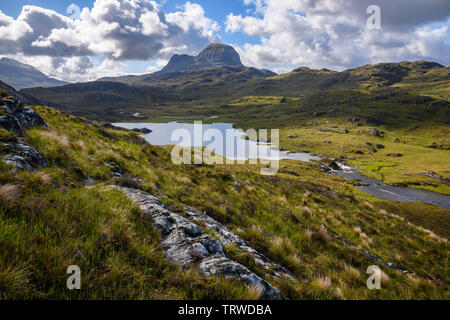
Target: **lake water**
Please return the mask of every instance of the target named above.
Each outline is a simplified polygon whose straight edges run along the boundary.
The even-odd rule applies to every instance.
[[[241,130],[233,128],[233,124],[227,123],[202,124],[201,133],[197,132],[197,137],[200,136],[200,139],[195,139],[196,134],[194,124],[171,122],[169,123],[114,123],[115,126],[131,129],[137,128],[139,129],[146,128],[152,130],[152,133],[143,136],[150,143],[154,145],[173,145],[178,144],[187,147],[208,147],[217,154],[233,160],[243,160],[254,159],[275,160],[290,159],[308,162],[315,160],[320,160],[320,157],[314,156],[307,153],[292,153],[274,148],[269,144],[242,139],[246,134]],[[358,180],[365,186],[358,186],[357,188],[368,194],[380,199],[393,201],[404,202],[420,201],[433,204],[450,210],[450,196],[443,195],[428,191],[405,187],[398,187],[387,185],[375,179],[369,178],[359,173],[353,168],[341,165],[342,170],[333,170],[331,173],[353,180]],[[223,144],[218,143],[221,147],[211,147],[211,139],[201,139],[214,133],[223,137]],[[190,134],[190,139],[183,141],[179,139],[174,139],[173,135],[180,129],[184,130]],[[233,139],[226,139],[227,135]]]
[[[226,158],[233,160],[241,160],[256,159],[273,160],[290,159],[304,161],[318,160],[321,158],[305,153],[292,153],[285,151],[281,151],[277,148],[273,147],[269,144],[244,139],[245,133],[241,130],[234,128],[232,123],[224,123],[202,124],[201,128],[201,132],[196,132],[196,128],[193,123],[189,123],[169,122],[170,123],[114,123],[113,125],[124,128],[131,129],[137,128],[138,129],[146,128],[152,130],[152,133],[143,136],[151,145],[181,145],[185,147],[207,147],[217,154]],[[180,130],[184,130],[189,133],[191,139],[180,139],[179,134]],[[223,137],[218,139],[215,137]]]

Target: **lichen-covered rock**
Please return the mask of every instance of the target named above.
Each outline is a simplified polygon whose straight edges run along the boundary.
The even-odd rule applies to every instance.
[[[221,224],[204,213],[189,207],[184,207],[185,211],[189,218],[194,221],[198,221],[205,225],[209,229],[214,232],[224,245],[235,245],[238,250],[249,253],[254,259],[256,264],[263,269],[270,275],[276,278],[283,278],[292,280],[296,280],[287,270],[280,265],[276,264],[259,252],[249,247],[245,241],[238,236],[231,232]]]
[[[221,276],[241,279],[248,284],[256,288],[260,288],[262,293],[259,299],[266,300],[278,300],[282,299],[280,291],[245,267],[238,263],[230,260],[224,257],[219,257],[215,256],[210,258],[209,258],[202,261],[199,266],[200,271],[207,276]]]
[[[10,108],[11,112],[15,113],[16,112],[21,112],[24,106],[22,102],[14,97],[11,96],[6,98],[1,99],[1,104],[6,105]]]
[[[38,113],[37,113],[32,109],[28,107],[24,107],[21,112],[19,112],[15,113],[16,116],[21,123],[24,127],[32,127],[36,126],[43,127],[48,127],[48,124],[40,117]]]
[[[32,109],[28,107],[24,106],[22,102],[13,97],[6,98],[0,99],[0,108],[6,114],[0,118],[0,127],[13,132],[19,135],[23,135],[25,128],[36,126],[48,127],[47,123]]]
[[[46,167],[47,165],[46,161],[42,154],[35,148],[25,144],[24,142],[19,140],[19,141],[11,143],[4,143],[2,150],[6,155],[2,156],[3,160],[8,164],[12,165],[20,170],[32,170],[38,168]]]
[[[25,107],[21,101],[14,97],[9,97],[0,99],[0,109],[4,115],[0,117],[0,128],[10,131],[19,136],[23,136],[25,128],[37,126],[48,127],[47,123],[33,110],[29,107]],[[9,164],[20,170],[28,170],[30,171],[37,168],[46,167],[46,162],[42,154],[37,149],[26,144],[22,139],[17,139],[19,140],[9,143],[3,143],[1,158],[8,164]]]
[[[3,116],[0,116],[0,128],[2,128],[8,131],[11,131],[19,135],[23,135],[24,131],[23,127],[21,123],[18,119],[18,118],[12,115],[7,115]]]
[[[223,245],[236,244],[240,250],[250,253],[258,264],[274,276],[292,278],[282,267],[275,264],[261,254],[246,245],[245,241],[229,231],[219,223],[205,214],[191,208],[185,207],[188,218],[167,210],[159,199],[141,190],[115,186],[111,186],[123,192],[140,207],[143,212],[151,219],[155,227],[161,232],[161,246],[167,258],[182,266],[186,266],[198,263],[200,272],[207,276],[224,276],[242,281],[250,286],[261,289],[261,299],[282,299],[279,290],[244,266],[234,261],[229,258]],[[217,240],[199,228],[195,221],[200,222],[217,235]]]

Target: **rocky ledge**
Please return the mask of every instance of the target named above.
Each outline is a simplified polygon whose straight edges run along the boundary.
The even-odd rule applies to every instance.
[[[22,137],[26,128],[37,126],[48,127],[47,123],[32,109],[24,105],[18,98],[10,96],[5,98],[0,99],[0,127],[15,134],[13,139],[12,137],[10,141],[1,143],[2,154],[1,156],[4,161],[20,170],[32,170],[40,167],[44,167],[47,165],[45,160],[41,153],[35,148],[26,144]]]
[[[293,277],[282,267],[274,263],[262,254],[251,248],[239,237],[228,230],[222,225],[207,215],[189,207],[185,208],[187,218],[166,209],[162,201],[148,193],[136,189],[114,186],[112,187],[123,192],[140,207],[143,212],[151,219],[154,225],[159,231],[161,235],[161,246],[167,257],[172,261],[182,266],[197,264],[200,272],[207,276],[221,276],[236,279],[261,290],[260,300],[277,300],[282,298],[279,290],[244,266],[230,259],[223,245],[235,244],[239,250],[247,252],[253,256],[257,265],[267,271],[266,277],[286,278],[295,281]],[[217,239],[211,236],[198,227],[198,223],[216,235]]]
[[[7,152],[2,157],[5,163],[12,165],[20,170],[26,170],[31,171],[38,168],[46,167],[47,163],[42,155],[37,149],[26,144],[22,140],[18,140],[15,142],[7,143],[3,143],[3,152]]]
[[[25,129],[30,127],[37,126],[48,127],[47,123],[32,109],[26,106],[20,101],[14,97],[8,97],[0,100],[0,109],[1,113],[0,120],[0,128],[4,128],[6,130],[11,131],[19,135],[23,135]]]

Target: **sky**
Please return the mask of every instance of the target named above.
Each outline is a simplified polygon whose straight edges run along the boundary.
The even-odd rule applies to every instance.
[[[318,69],[325,68],[339,71],[368,64],[409,60],[432,60],[448,66],[450,62],[450,0],[201,0],[182,1],[178,0],[15,0],[0,2],[0,56],[8,57],[33,66],[52,77],[73,82],[94,80],[106,76],[150,73],[161,69],[173,54],[197,54],[210,43],[220,42],[232,45],[238,51],[244,64],[253,67],[270,69],[278,73],[288,72],[295,68],[302,66]],[[374,4],[380,10],[371,9]]]

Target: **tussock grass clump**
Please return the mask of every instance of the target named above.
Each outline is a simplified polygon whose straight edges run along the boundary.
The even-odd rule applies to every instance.
[[[332,285],[332,283],[331,279],[327,276],[320,276],[312,281],[312,285],[316,288],[321,291],[326,291],[330,289]]]
[[[303,216],[306,217],[311,217],[313,216],[313,212],[312,211],[309,207],[305,206],[301,209],[303,210],[301,211]]]
[[[369,209],[374,210],[374,206],[368,201],[364,201],[362,204],[364,208],[368,208]]]
[[[36,173],[35,172],[35,176],[38,181],[43,184],[51,184],[53,181],[52,175],[44,171],[40,171]]]
[[[322,225],[319,230],[316,231],[312,233],[311,238],[325,243],[328,242],[331,238],[326,228]]]
[[[248,300],[259,300],[264,290],[263,285],[253,284],[249,286],[248,287],[248,291],[247,296]]]
[[[345,264],[344,267],[345,271],[353,277],[355,278],[359,278],[361,275],[361,274],[359,270],[349,265]]]
[[[49,130],[42,133],[42,136],[46,139],[50,140],[57,143],[58,144],[62,147],[66,148],[69,147],[70,143],[70,142],[69,138],[65,135],[59,134],[55,131],[53,131]]]
[[[387,285],[389,283],[390,279],[389,275],[382,270],[380,268],[380,273],[381,273],[380,277],[380,281],[382,285]]]
[[[11,184],[8,184],[0,186],[0,200],[2,203],[7,205],[16,202],[19,198],[21,194],[21,190],[20,190],[19,186]]]

